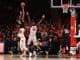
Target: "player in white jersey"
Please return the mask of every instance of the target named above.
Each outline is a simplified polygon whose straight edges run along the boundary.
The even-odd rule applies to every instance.
[[[34,46],[38,46],[38,41],[37,41],[37,37],[36,34],[38,29],[38,26],[44,20],[45,16],[43,13],[42,17],[38,23],[36,23],[31,21],[30,16],[29,16],[29,12],[27,12],[27,17],[28,17],[29,24],[32,26],[30,27],[30,33],[29,33],[28,41],[27,41],[27,45],[30,47],[31,41],[33,43]],[[34,50],[33,53],[36,56],[36,52]],[[29,56],[32,56],[32,53],[30,52]],[[32,25],[31,24],[32,24]]]
[[[37,31],[37,26],[36,25],[32,25],[30,29],[30,32],[27,45],[29,45],[31,44],[32,41],[34,45],[36,45],[37,39],[36,35]]]
[[[19,45],[20,49],[22,53],[22,55],[25,55],[26,54],[26,50],[27,52],[28,50],[26,46],[26,39],[24,34],[25,30],[24,28],[20,28],[17,36],[20,38]]]
[[[31,42],[32,42],[34,46],[37,46],[37,36],[36,35],[37,31],[37,27],[33,21],[31,28],[30,26],[30,31],[27,43],[28,46],[30,46]],[[36,57],[36,52],[34,50],[33,52]],[[32,56],[32,53],[30,51],[30,56]]]

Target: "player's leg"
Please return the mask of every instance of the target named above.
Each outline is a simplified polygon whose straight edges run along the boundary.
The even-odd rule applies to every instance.
[[[24,50],[22,41],[21,39],[19,45],[21,53],[22,55],[24,51]]]
[[[32,52],[30,48],[31,48],[30,44],[31,44],[33,37],[31,36],[29,36],[27,43],[28,50],[29,56],[32,56]]]
[[[28,48],[26,46],[26,39],[24,39],[23,42],[23,46],[24,52],[23,50],[23,55],[26,55],[26,52],[28,52]]]
[[[36,49],[39,48],[39,44],[37,40],[36,36],[34,36],[33,39],[34,51],[33,52],[34,56],[37,56]]]

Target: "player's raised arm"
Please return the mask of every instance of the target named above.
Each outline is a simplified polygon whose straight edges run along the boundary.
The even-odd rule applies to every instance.
[[[39,25],[44,19],[45,18],[45,14],[43,14],[40,20],[37,24]]]
[[[21,20],[22,16],[22,12],[20,10],[19,17],[18,19]]]
[[[24,22],[25,12],[23,10],[22,18],[22,22]]]
[[[24,9],[26,5],[25,2],[21,2],[20,4],[22,11],[22,22],[24,22],[25,13]]]
[[[22,12],[20,11],[17,17],[16,23],[17,22],[19,24],[21,24],[22,16]]]
[[[31,19],[29,13],[30,12],[26,12],[26,16],[27,14],[29,24],[31,24]]]

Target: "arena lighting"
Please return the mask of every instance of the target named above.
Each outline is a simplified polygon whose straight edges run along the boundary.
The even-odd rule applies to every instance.
[[[62,5],[58,6],[54,6],[54,3],[53,5],[54,0],[51,0],[51,8],[63,8],[63,4],[64,5],[62,1],[64,0],[61,0],[60,4]],[[69,4],[69,8],[80,8],[80,6],[78,5],[74,5],[72,4],[72,0],[70,0],[69,3],[66,4]]]

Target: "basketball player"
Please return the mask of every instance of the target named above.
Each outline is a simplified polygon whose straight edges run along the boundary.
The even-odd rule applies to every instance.
[[[20,3],[19,14],[17,18],[17,23],[21,25],[22,24],[25,22],[26,18],[25,15],[26,17],[26,3],[24,2],[22,2]]]
[[[33,21],[31,28],[30,26],[30,32],[27,44],[29,46],[31,43],[32,41],[34,46],[35,45],[36,47],[37,43],[37,39],[36,35],[37,31],[37,27]],[[30,57],[32,55],[30,52]],[[35,54],[35,56],[36,56],[36,55]]]
[[[28,51],[28,49],[26,47],[26,39],[24,34],[25,30],[26,29],[21,27],[19,30],[18,35],[17,35],[20,39],[19,46],[22,53],[22,55],[26,55],[26,51]]]
[[[32,24],[30,28],[30,31],[27,43],[28,47],[29,45],[30,47],[31,41],[35,47],[36,45],[37,47],[38,43],[36,34],[38,29],[37,25],[39,25],[45,17],[45,15],[43,15],[41,19],[38,23],[32,22]],[[28,16],[29,23],[31,23],[30,20],[31,20],[29,16],[29,13],[27,14]],[[36,51],[33,51],[33,53],[36,57]],[[29,56],[32,56],[32,53],[30,52]]]

